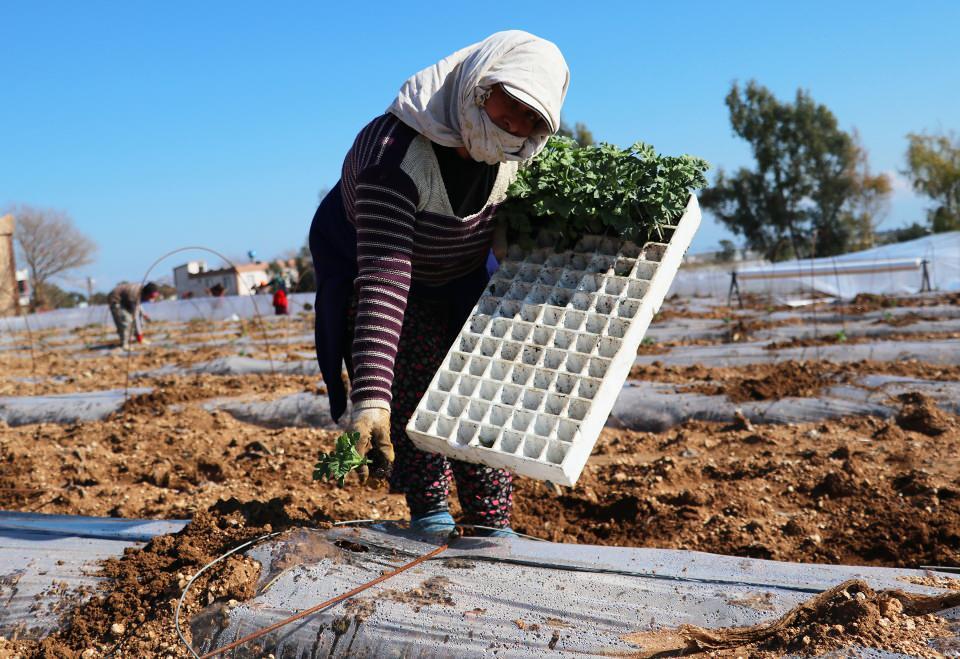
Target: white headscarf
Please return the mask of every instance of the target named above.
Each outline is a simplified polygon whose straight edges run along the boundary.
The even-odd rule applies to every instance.
[[[560,112],[569,82],[569,70],[557,45],[523,31],[513,30],[495,33],[481,42],[462,49],[414,75],[406,81],[388,111],[435,143],[449,147],[464,147],[475,160],[493,164],[510,160],[529,160],[545,146],[548,137],[559,129]],[[517,137],[497,127],[482,108],[492,89],[499,82],[506,92],[538,112],[546,122],[546,128],[527,138]]]

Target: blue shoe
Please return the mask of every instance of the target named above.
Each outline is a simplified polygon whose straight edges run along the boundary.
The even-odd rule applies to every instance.
[[[438,511],[417,516],[411,516],[410,525],[410,529],[418,533],[429,535],[447,535],[455,529],[455,522],[447,509]]]

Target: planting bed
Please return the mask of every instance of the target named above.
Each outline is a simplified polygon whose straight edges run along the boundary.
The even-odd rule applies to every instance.
[[[741,312],[704,300],[667,302],[647,335],[656,337],[658,353],[638,356],[631,377],[713,399],[730,408],[789,400],[808,401],[839,384],[867,392],[863,378],[888,375],[928,382],[927,397],[899,393],[883,398],[883,415],[845,417],[786,425],[736,419],[721,422],[683,421],[658,433],[605,427],[575,487],[559,489],[521,477],[516,480],[514,529],[561,542],[685,549],[783,561],[901,567],[960,564],[960,422],[934,388],[954,386],[960,375],[953,339],[930,332],[928,324],[955,322],[957,307],[953,298],[928,297],[844,307],[841,319],[835,308],[766,311],[761,302]],[[24,397],[124,389],[127,372],[141,374],[130,385],[151,389],[101,420],[0,427],[0,509],[48,513],[197,520],[186,536],[161,541],[108,565],[105,574],[119,578],[115,597],[102,606],[80,610],[73,632],[48,642],[48,647],[106,650],[123,640],[123,656],[187,656],[171,631],[170,599],[179,597],[181,578],[218,553],[267,528],[326,524],[341,519],[406,517],[403,499],[378,482],[337,488],[310,480],[316,454],[331,449],[338,431],[289,423],[279,404],[270,413],[233,416],[223,404],[261,403],[322,393],[318,376],[268,366],[302,362],[311,349],[308,317],[266,320],[267,345],[255,322],[173,323],[150,327],[153,344],[136,348],[130,357],[111,347],[113,336],[102,328],[36,332],[32,359],[25,334],[4,334],[0,356],[0,396]],[[908,315],[914,308],[926,321],[891,325],[899,340],[786,349],[764,349],[782,331],[806,330],[824,336],[861,322],[872,325],[886,310]],[[241,600],[254,569],[237,562],[230,573],[199,585],[191,612],[206,604],[209,591]],[[751,343],[734,342],[729,333],[690,339],[688,323],[703,321],[716,328],[735,316],[769,323],[751,330]],[[0,643],[0,655],[19,647],[28,656],[41,652],[29,643]],[[252,358],[218,371],[201,365],[236,357]],[[10,574],[0,574],[0,596],[9,595]],[[110,632],[116,621],[128,632]]]

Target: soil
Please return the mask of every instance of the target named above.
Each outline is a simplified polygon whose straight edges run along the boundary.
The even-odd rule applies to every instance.
[[[960,594],[937,596],[923,596],[910,594],[897,590],[876,592],[861,580],[850,580],[812,597],[774,621],[749,627],[708,629],[685,624],[676,630],[641,632],[624,636],[625,640],[638,645],[644,650],[641,656],[664,656],[667,652],[680,650],[684,655],[709,651],[711,656],[742,656],[745,651],[752,657],[783,657],[786,653],[818,656],[833,650],[841,650],[855,643],[917,657],[944,657],[928,645],[927,639],[951,637],[950,622],[930,613],[960,605]]]
[[[960,421],[917,394],[896,401],[901,411],[892,419],[858,417],[813,424],[762,426],[692,422],[661,434],[605,429],[576,487],[556,489],[545,483],[517,477],[513,526],[518,531],[554,541],[683,549],[796,562],[893,566],[960,565]],[[252,395],[264,400],[300,391],[321,392],[317,378],[266,374],[262,376],[167,376],[142,379],[155,392],[132,398],[122,410],[103,421],[63,426],[48,423],[0,430],[0,509],[131,518],[194,519],[181,535],[163,536],[104,565],[103,573],[116,581],[71,614],[82,593],[68,594],[63,631],[43,641],[0,641],[0,656],[74,656],[93,648],[101,656],[118,645],[126,656],[188,656],[173,630],[172,609],[189,576],[216,555],[248,539],[297,526],[324,526],[336,520],[406,518],[404,499],[374,480],[362,485],[350,476],[344,489],[311,481],[317,453],[332,450],[337,433],[313,428],[263,429],[200,405],[211,397]],[[951,381],[960,380],[960,368],[914,362],[856,363],[799,362],[731,368],[647,366],[635,368],[632,375],[747,400],[812,394],[825,383],[851,380],[870,372]],[[95,358],[38,348],[35,355],[0,353],[0,393],[29,394],[31,386],[12,379],[37,373],[48,379],[36,386],[43,393],[123,387],[127,357],[100,354]],[[191,587],[186,616],[209,603],[244,599],[260,568],[238,557],[220,564]],[[130,371],[193,363],[236,353],[236,348],[202,347],[184,351],[151,344],[130,355]],[[420,593],[400,593],[413,608],[443,602],[442,584],[422,584]],[[299,555],[311,555],[308,538],[290,533]],[[195,326],[189,336],[214,335],[217,328]],[[311,349],[306,345],[283,347],[291,352]],[[73,378],[57,385],[53,377]]]
[[[191,522],[181,533],[157,536],[141,549],[128,549],[122,557],[105,560],[100,574],[112,579],[104,590],[65,614],[61,629],[42,640],[0,640],[0,652],[5,656],[40,657],[162,656],[185,657],[191,655],[178,640],[174,619],[177,602],[193,574],[223,553],[245,542],[294,525],[317,524],[299,515],[288,500],[274,499],[265,503],[241,503],[234,499],[220,502],[209,510],[196,513]],[[189,616],[214,602],[232,603],[253,597],[261,565],[246,557],[234,555],[207,570],[190,585],[181,614],[180,628],[189,642],[190,637]]]
[[[915,333],[907,332],[893,332],[882,337],[858,336],[848,337],[840,331],[832,334],[825,334],[817,337],[797,338],[781,341],[773,341],[764,345],[765,350],[776,350],[801,347],[811,347],[824,345],[872,343],[880,341],[888,342],[903,341],[937,341],[960,338],[960,332],[954,331],[922,332]]]
[[[843,383],[855,383],[862,376],[876,374],[915,378],[933,381],[960,381],[960,366],[946,366],[911,360],[896,362],[882,362],[870,360],[840,363],[824,361],[785,360],[781,362],[732,367],[709,367],[700,365],[680,366],[663,365],[660,361],[631,368],[630,377],[635,379],[683,385],[679,391],[727,396],[733,402],[764,400],[776,400],[792,396],[809,397],[818,395],[823,387]]]

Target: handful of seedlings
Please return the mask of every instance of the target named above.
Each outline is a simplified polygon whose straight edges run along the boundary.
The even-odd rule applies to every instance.
[[[359,432],[342,433],[337,439],[334,451],[327,453],[321,453],[314,468],[313,480],[325,480],[336,479],[339,486],[343,487],[345,478],[351,471],[371,463],[368,459],[357,451],[357,445],[360,439]]]

